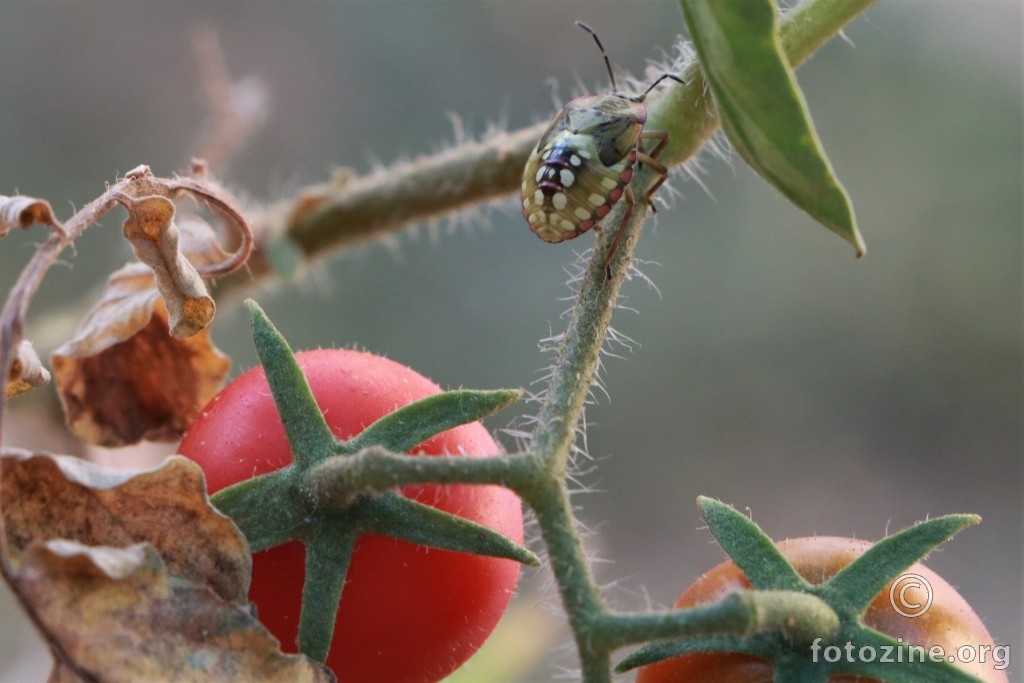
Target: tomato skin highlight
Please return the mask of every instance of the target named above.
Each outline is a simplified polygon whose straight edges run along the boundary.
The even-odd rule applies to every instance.
[[[381,536],[363,535],[357,540],[346,580],[327,664],[342,681],[430,682],[440,680],[456,669],[480,647],[505,611],[516,586],[520,566],[513,561],[428,548]],[[284,467],[293,459],[261,366],[242,374],[211,401],[188,431],[178,451],[203,467],[210,494],[234,483]],[[334,435],[342,439],[351,437],[393,410],[441,391],[436,384],[401,364],[369,353],[342,349],[300,352],[295,356]],[[285,651],[295,652],[305,560],[303,544],[292,542],[254,554],[250,600],[256,605],[261,622],[280,640]],[[521,504],[515,493],[498,486],[450,485],[414,485],[400,489],[405,496],[487,526],[522,544],[523,534]],[[413,453],[485,455],[502,451],[480,422],[451,429],[420,444]]]
[[[868,626],[908,643],[930,647],[938,644],[948,656],[956,653],[959,646],[991,647],[995,644],[980,618],[958,592],[942,577],[919,563],[903,572],[916,574],[927,580],[934,590],[934,600],[928,611],[914,618],[903,617],[894,610],[889,601],[889,586],[882,590],[868,608],[863,620]],[[748,655],[714,652],[683,655],[639,668],[635,683],[773,683],[773,668],[769,662]],[[776,546],[804,579],[815,584],[823,584],[873,545],[865,540],[836,537],[801,537],[778,542]],[[673,608],[684,608],[714,602],[733,592],[751,588],[748,579],[732,561],[726,561],[713,568],[700,577],[676,599]],[[956,666],[988,683],[1007,683],[1006,672],[995,669],[990,649],[987,663],[958,661]],[[880,683],[876,680],[843,675],[831,675],[828,683]],[[924,592],[907,591],[907,600],[924,603]]]

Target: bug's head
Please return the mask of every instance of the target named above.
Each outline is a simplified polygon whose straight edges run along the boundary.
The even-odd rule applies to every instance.
[[[614,73],[610,64],[610,60],[603,45],[595,31],[587,24],[581,21],[575,21],[576,25],[587,32],[592,36],[602,55],[609,75],[612,88],[612,93],[638,103],[642,103],[651,91],[664,80],[670,79],[684,85],[687,83],[684,80],[675,74],[665,73],[658,78],[641,94],[637,96],[630,96],[619,93],[616,83]]]

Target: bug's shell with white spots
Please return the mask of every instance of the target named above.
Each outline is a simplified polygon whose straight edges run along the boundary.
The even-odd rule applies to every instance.
[[[637,143],[646,121],[646,112],[642,104],[625,96],[613,95],[590,95],[572,100],[555,116],[525,165],[521,189],[523,214],[533,232],[547,242],[555,243],[574,238],[592,228],[606,215],[621,197],[632,176],[637,154]]]

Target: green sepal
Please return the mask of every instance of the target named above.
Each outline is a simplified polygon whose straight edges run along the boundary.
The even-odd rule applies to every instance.
[[[352,515],[359,520],[361,532],[380,534],[428,547],[512,560],[537,567],[541,562],[534,553],[490,528],[391,492],[378,495],[360,497],[350,508]]]
[[[236,483],[219,491],[210,498],[212,504],[232,519],[249,542],[251,552],[258,552],[284,543],[299,538],[305,525],[306,513],[305,507],[299,504],[301,498],[298,487],[299,477],[292,465],[279,470]],[[268,501],[288,501],[288,504],[268,505]]]
[[[305,575],[299,624],[298,643],[300,652],[320,662],[325,662],[330,649],[342,592],[354,546],[359,534],[355,524],[343,523],[316,530],[305,541]]]
[[[237,523],[255,553],[297,539],[306,546],[306,570],[299,630],[299,651],[323,662],[330,648],[338,608],[354,545],[360,533],[374,533],[437,548],[488,556],[538,565],[540,561],[534,553],[489,528],[414,501],[390,490],[380,493],[354,493],[349,505],[324,507],[309,486],[317,466],[329,458],[357,453],[374,444],[402,453],[435,435],[460,425],[475,422],[521,398],[522,392],[515,390],[449,392],[418,401],[384,417],[346,443],[334,438],[288,343],[255,302],[248,301],[254,340],[294,461],[282,469],[238,483],[211,496],[211,501]]]
[[[823,588],[824,594],[835,604],[858,615],[863,614],[874,599],[892,579],[963,529],[981,521],[980,516],[967,514],[945,516],[921,522],[883,539],[874,544],[859,557],[835,575]]]
[[[626,657],[615,666],[615,672],[620,673],[682,655],[703,652],[723,652],[762,656],[769,654],[779,646],[779,638],[774,634],[763,633],[752,636],[742,636],[730,634],[710,634],[675,640],[662,640],[651,642],[641,647]]]
[[[913,681],[913,683],[981,683],[980,679],[965,672],[944,659],[933,661],[929,660],[925,649],[925,661],[920,661],[921,655],[918,651],[913,662],[910,661],[910,647],[906,642],[900,643],[885,634],[865,628],[849,629],[851,637],[839,642],[854,642],[859,647],[870,647],[875,652],[886,652],[882,647],[891,647],[892,657],[897,662],[861,661],[859,657],[855,657],[853,662],[843,661],[840,666],[831,667],[833,672],[841,671],[846,674],[883,681]],[[839,638],[844,638],[844,634],[840,634]]]
[[[752,590],[731,593],[714,603],[665,612],[663,621],[674,620],[679,626],[678,633],[681,639],[655,641],[638,649],[616,666],[616,671],[621,672],[683,654],[706,651],[736,652],[758,656],[766,656],[786,645],[779,643],[784,636],[779,626],[790,623],[794,611],[799,610],[804,617],[805,632],[789,637],[790,641],[810,643],[815,637],[832,636],[839,631],[840,623],[834,611],[818,597],[801,592]]]
[[[336,445],[335,454],[355,453],[369,446],[379,445],[398,453],[406,452],[428,439],[452,428],[478,421],[519,400],[523,391],[504,389],[491,391],[459,390],[445,392],[416,401],[384,416],[347,441]]]
[[[900,683],[980,683],[977,679],[946,661],[909,662],[909,646],[863,624],[862,616],[867,607],[894,577],[964,528],[980,521],[978,515],[950,515],[919,523],[877,542],[822,586],[805,582],[759,527],[735,509],[708,497],[700,497],[697,502],[711,532],[756,589],[748,593],[777,594],[777,600],[765,603],[769,610],[756,609],[751,612],[766,629],[744,629],[741,621],[730,626],[728,633],[686,635],[689,625],[679,630],[680,637],[649,642],[623,660],[615,669],[621,672],[681,655],[702,652],[726,652],[752,655],[772,664],[776,680],[798,683],[825,683],[831,675],[844,674]],[[903,656],[902,663],[872,661],[825,660],[820,654],[816,662],[808,646],[817,641],[821,648],[851,644],[856,648],[869,647],[880,653],[882,647],[891,647],[892,657]],[[825,604],[836,620],[815,625],[816,604],[799,601],[791,602],[793,619],[786,620],[787,602],[796,590]],[[723,606],[735,593],[711,605],[690,608]],[[793,587],[794,575],[800,583]]]
[[[701,495],[697,500],[699,509],[711,532],[726,553],[746,575],[753,588],[804,591],[810,586],[781,554],[770,538],[753,522],[734,508],[721,502]]]
[[[849,197],[837,178],[815,131],[808,109],[778,37],[776,4],[771,0],[681,0],[682,9],[706,79],[714,96],[722,129],[737,152],[757,173],[798,207],[854,246],[858,257],[865,253],[865,245],[857,228]]]
[[[335,440],[314,398],[308,383],[295,357],[286,340],[271,322],[257,303],[250,299],[245,302],[249,310],[255,346],[264,369],[269,386],[293,453],[293,461],[296,467],[302,469],[311,465],[326,456],[334,446]]]

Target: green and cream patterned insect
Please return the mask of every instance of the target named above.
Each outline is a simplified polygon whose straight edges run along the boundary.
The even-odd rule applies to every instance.
[[[659,176],[642,198],[649,205],[653,193],[667,179],[667,168],[656,160],[668,141],[668,134],[660,131],[644,131],[647,113],[643,103],[648,94],[665,79],[685,82],[674,74],[663,74],[640,95],[630,96],[618,92],[608,56],[596,33],[583,22],[575,23],[591,34],[601,51],[611,80],[611,94],[591,94],[571,100],[556,114],[527,161],[522,180],[521,191],[523,215],[533,232],[546,242],[557,243],[574,238],[598,225],[620,199],[625,196],[626,208],[606,260],[607,265],[615,251],[623,228],[636,202],[629,184],[637,162],[650,166]],[[655,146],[648,153],[642,149],[643,140],[656,140]]]

